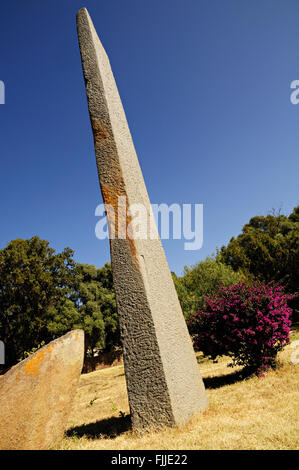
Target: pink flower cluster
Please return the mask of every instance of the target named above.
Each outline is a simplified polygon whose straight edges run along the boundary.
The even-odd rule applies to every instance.
[[[206,297],[205,307],[194,317],[197,333],[194,338],[197,348],[215,360],[217,356],[228,355],[233,359],[233,364],[243,365],[252,368],[260,373],[266,371],[269,366],[273,366],[278,352],[288,343],[291,323],[290,317],[292,312],[287,303],[294,296],[283,293],[283,287],[272,284],[257,284],[249,286],[243,282],[229,287],[220,287],[218,293],[212,297]]]

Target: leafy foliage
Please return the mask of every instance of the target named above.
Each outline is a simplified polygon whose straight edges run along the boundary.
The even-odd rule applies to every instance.
[[[242,271],[248,277],[265,282],[275,281],[285,286],[287,292],[294,293],[297,291],[299,282],[299,207],[298,205],[288,217],[280,214],[276,215],[258,216],[252,218],[249,223],[244,226],[241,234],[236,238],[232,238],[227,247],[222,247],[217,256],[217,260],[221,261],[230,266],[236,271]]]
[[[275,364],[277,352],[283,348],[289,341],[289,335],[291,323],[290,319],[291,311],[287,303],[292,295],[283,293],[283,286],[276,286],[271,283],[265,285],[260,283],[250,287],[243,282],[233,286],[220,288],[218,293],[206,299],[206,305],[195,316],[197,331],[194,339],[197,347],[206,355],[215,360],[218,356],[226,355],[232,357],[234,365],[239,364],[260,372]]]
[[[173,273],[173,279],[185,318],[187,321],[190,333],[193,334],[193,316],[204,304],[206,296],[217,292],[221,285],[228,286],[236,283],[243,279],[243,278],[240,274],[235,272],[232,268],[216,260],[211,257],[207,257],[205,261],[202,261],[190,267],[185,266],[183,277],[179,278]]]
[[[67,247],[61,254],[49,247],[49,242],[40,239],[36,236],[28,240],[15,240],[10,242],[5,249],[0,250],[0,339],[5,342],[6,362],[7,367],[14,364],[28,355],[28,351],[35,351],[41,344],[45,344],[73,329],[82,328],[85,332],[85,344],[86,354],[93,355],[95,349],[106,351],[120,344],[117,311],[110,263],[99,269],[90,265],[76,264],[73,259],[73,251]]]
[[[23,355],[24,351],[29,351],[44,341],[47,342],[53,339],[48,329],[48,321],[50,313],[64,307],[66,299],[74,282],[75,270],[75,264],[72,258],[73,253],[71,249],[67,248],[61,253],[56,254],[54,249],[49,247],[49,243],[36,237],[26,240],[18,239],[10,242],[5,249],[0,250],[0,338],[5,342],[6,350],[6,363],[10,365],[16,363]]]
[[[85,330],[85,340],[86,352],[93,357],[95,350],[100,349],[103,351],[107,351],[120,344],[118,319],[116,307],[116,302],[113,287],[111,264],[106,263],[104,267],[97,269],[94,265],[80,264],[77,265],[77,272],[75,288],[71,296],[71,298],[74,303],[79,314],[79,327]]]
[[[0,339],[5,342],[6,365],[12,365],[24,357],[25,352],[35,350],[40,344],[48,342],[75,328],[82,328],[85,332],[86,355],[92,356],[99,351],[106,352],[121,344],[111,266],[109,262],[99,269],[91,265],[74,263],[72,250],[66,247],[60,254],[50,247],[48,242],[35,236],[28,240],[13,240],[0,253]],[[195,334],[198,342],[208,353],[208,342],[221,355],[220,343],[207,341],[207,346],[203,346],[204,336],[199,334],[199,325],[208,333],[210,320],[220,336],[222,327],[229,328],[231,315],[237,316],[241,322],[239,332],[233,331],[236,336],[234,346],[227,342],[234,360],[249,364],[253,356],[258,357],[257,348],[262,346],[262,340],[269,344],[267,321],[278,325],[278,330],[287,319],[276,322],[272,317],[269,290],[258,293],[255,280],[266,283],[273,281],[284,286],[285,292],[295,294],[299,283],[299,205],[288,217],[280,214],[254,217],[244,226],[241,234],[236,238],[232,238],[227,246],[223,246],[215,258],[211,257],[192,266],[184,268],[183,276],[179,277],[172,273],[173,279],[187,324],[191,335]],[[222,304],[232,293],[228,286],[243,286],[235,295],[239,296],[244,305],[244,318],[237,315],[237,303],[226,304],[228,323],[216,315]],[[262,312],[266,336],[255,329],[258,312]],[[293,297],[288,304],[298,309],[299,299]],[[254,333],[244,333],[243,328],[246,322]],[[235,349],[242,334],[242,351]],[[254,285],[245,288],[244,280]],[[247,289],[253,289],[250,301]],[[277,293],[286,302],[287,298]],[[200,316],[194,316],[200,310]],[[253,346],[255,338],[258,344]]]

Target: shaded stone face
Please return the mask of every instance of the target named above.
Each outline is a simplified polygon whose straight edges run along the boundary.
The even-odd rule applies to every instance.
[[[116,210],[114,237],[110,238],[111,259],[123,347],[125,371],[133,428],[143,429],[153,426],[181,424],[207,406],[207,399],[191,341],[181,309],[156,226],[154,226],[154,236],[145,240],[133,236],[125,238],[118,233],[118,217],[116,205],[119,197],[125,198],[127,205],[140,204],[145,208],[147,217],[153,219],[150,203],[145,185],[122,105],[106,53],[98,37],[87,10],[82,8],[77,15],[77,28],[91,124],[93,131],[97,165],[102,195],[105,204],[110,204]],[[127,227],[131,224],[128,216],[122,223]]]
[[[74,330],[40,349],[34,354],[10,369],[7,373],[0,377],[0,450],[34,450],[47,449],[59,443],[63,436],[67,423],[69,413],[83,365],[84,353],[84,332],[80,330]]]

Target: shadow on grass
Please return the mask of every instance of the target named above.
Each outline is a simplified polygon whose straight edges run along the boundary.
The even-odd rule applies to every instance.
[[[82,425],[71,428],[66,431],[66,436],[75,438],[84,437],[91,439],[104,438],[115,438],[121,434],[131,429],[131,419],[130,415],[123,415],[125,416],[107,418],[96,422]]]
[[[250,370],[242,369],[242,370],[234,372],[230,374],[223,375],[219,376],[203,378],[203,381],[206,389],[216,389],[226,385],[231,385],[235,383],[240,382],[252,376],[253,372]]]

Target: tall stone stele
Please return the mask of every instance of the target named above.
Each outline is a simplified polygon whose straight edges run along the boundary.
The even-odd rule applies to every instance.
[[[90,17],[86,9],[81,9],[77,15],[77,28],[90,117],[93,132],[97,165],[102,195],[104,203],[114,208],[115,214],[114,218],[107,213],[109,223],[111,258],[123,348],[125,371],[133,429],[143,429],[162,425],[171,426],[185,423],[191,416],[197,414],[207,406],[207,398],[197,362],[161,242],[155,225],[149,199],[120,98],[107,55],[98,37]],[[151,238],[140,239],[130,216],[122,217],[118,208],[118,201],[124,201],[128,207],[134,204],[141,204],[145,209],[147,220],[151,220]],[[124,232],[128,228],[129,236]]]

